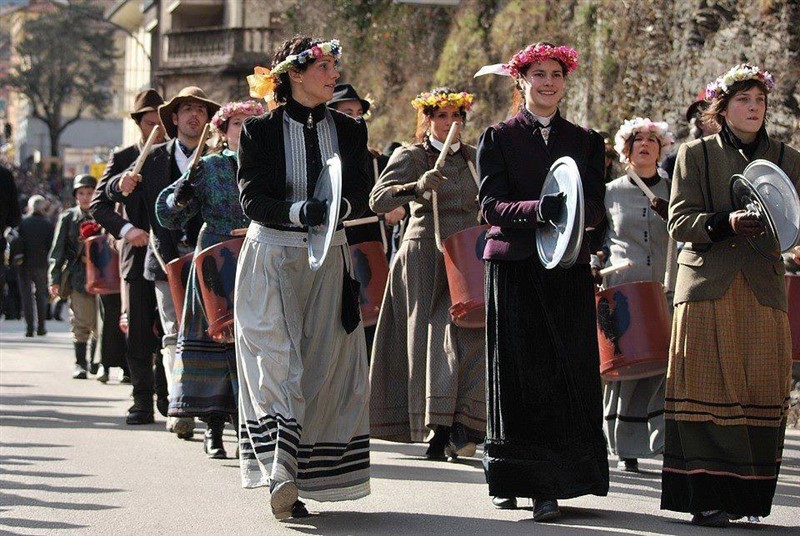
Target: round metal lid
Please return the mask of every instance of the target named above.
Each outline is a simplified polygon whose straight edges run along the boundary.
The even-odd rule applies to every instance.
[[[309,264],[312,271],[318,270],[324,262],[330,248],[337,225],[340,209],[342,189],[342,164],[339,156],[335,154],[327,161],[320,174],[314,192],[314,198],[326,202],[327,208],[326,218],[322,224],[308,229],[308,252]]]
[[[763,235],[756,237],[747,237],[748,241],[755,250],[768,260],[775,262],[781,258],[781,253],[774,222],[761,196],[750,181],[742,175],[737,174],[732,177],[731,192],[732,203],[737,210],[747,210],[756,214],[765,225],[766,231]]]
[[[742,174],[753,186],[758,193],[765,209],[769,212],[774,225],[781,251],[785,252],[792,248],[800,239],[800,201],[797,190],[792,182],[782,169],[770,161],[760,159],[752,162],[747,166]]]
[[[568,267],[573,264],[580,248],[582,232],[576,237],[577,230],[583,230],[583,194],[580,174],[574,160],[569,157],[562,157],[553,163],[542,187],[541,196],[563,192],[565,196],[565,208],[556,221],[543,224],[536,228],[536,235],[537,251],[541,262],[548,270],[558,266]]]

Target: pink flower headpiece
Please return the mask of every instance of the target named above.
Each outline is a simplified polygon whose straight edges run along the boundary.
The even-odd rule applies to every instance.
[[[518,76],[523,69],[527,66],[534,63],[539,63],[550,59],[555,60],[564,65],[567,74],[573,72],[578,66],[578,54],[576,50],[568,46],[558,46],[556,47],[545,44],[539,44],[527,46],[514,55],[507,65],[509,71],[512,76]]]
[[[625,145],[628,140],[632,136],[639,132],[648,132],[654,134],[660,141],[662,157],[665,156],[670,147],[674,144],[675,140],[674,136],[669,130],[668,122],[655,122],[647,118],[636,117],[636,118],[625,120],[615,135],[615,141],[614,150],[619,154],[620,162],[625,163],[629,163],[629,156],[624,153]]]
[[[230,102],[222,106],[211,119],[211,125],[215,130],[220,131],[223,124],[231,117],[235,115],[241,115],[253,116],[265,114],[265,110],[262,104],[252,100],[247,101],[235,102]]]
[[[508,63],[488,65],[481,68],[474,76],[475,77],[491,74],[516,77],[530,64],[537,63],[552,59],[557,61],[563,65],[567,74],[573,72],[578,66],[578,52],[570,46],[553,46],[546,44],[540,43],[529,45],[515,54]]]

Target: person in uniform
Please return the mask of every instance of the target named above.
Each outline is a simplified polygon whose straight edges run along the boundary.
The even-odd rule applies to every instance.
[[[73,195],[76,201],[76,206],[63,211],[59,217],[49,255],[50,261],[49,278],[51,295],[55,297],[69,297],[72,316],[71,321],[75,354],[75,368],[72,378],[85,380],[93,359],[98,337],[97,322],[97,296],[86,291],[85,239],[99,232],[100,227],[89,214],[89,207],[98,181],[90,175],[83,174],[75,177],[73,181]],[[87,344],[90,350],[87,355]]]
[[[778,254],[772,259],[756,250],[749,241],[764,242],[765,224],[754,212],[734,209],[730,181],[756,159],[766,159],[782,169],[797,189],[800,179],[800,152],[768,136],[765,125],[769,94],[775,83],[772,74],[753,65],[740,63],[707,87],[706,98],[710,103],[702,122],[720,127],[720,133],[684,144],[678,152],[670,199],[668,229],[672,239],[686,243],[678,256],[678,270],[674,302],[675,306],[666,389],[665,438],[661,509],[691,513],[694,524],[709,526],[727,526],[730,518],[766,516],[770,513],[781,463],[791,380],[791,344],[783,264]]]
[[[299,36],[284,42],[273,58],[271,69],[257,67],[249,79],[252,96],[269,98],[278,105],[272,112],[245,120],[240,139],[238,180],[243,213],[252,220],[238,260],[234,309],[237,364],[240,386],[240,466],[243,487],[269,486],[271,511],[277,519],[309,515],[300,497],[320,501],[353,500],[369,495],[369,432],[367,364],[366,347],[346,237],[338,222],[360,216],[366,208],[370,188],[366,124],[326,107],[333,96],[341,53],[340,43]],[[313,197],[327,161],[339,154],[342,172],[340,213],[331,215],[329,201]],[[312,270],[309,257],[309,228],[327,225],[336,225],[325,261]]]
[[[196,263],[193,262],[190,269],[180,324],[170,400],[169,417],[199,417],[207,423],[208,427],[205,433],[204,450],[209,458],[227,458],[222,439],[225,422],[230,420],[238,432],[238,406],[236,398],[238,389],[235,361],[235,350],[232,344],[215,342],[206,332],[209,326],[200,290]],[[217,139],[217,151],[201,157],[194,172],[187,169],[179,179],[161,192],[156,203],[156,214],[161,225],[168,229],[181,230],[200,212],[204,223],[199,233],[194,258],[204,249],[234,238],[231,233],[236,229],[246,227],[250,224],[241,207],[237,181],[239,137],[243,121],[248,117],[265,113],[263,105],[254,101],[228,103],[222,106],[211,119],[212,128]],[[213,291],[227,294],[226,289],[233,289],[236,261],[230,258],[228,267],[223,266]]]
[[[615,136],[615,150],[620,156],[619,161],[627,167],[628,173],[608,183],[604,199],[607,222],[602,249],[606,267],[629,263],[629,267],[596,280],[606,288],[632,282],[646,281],[665,282],[670,242],[666,227],[669,186],[667,172],[656,167],[675,140],[666,122],[654,122],[647,118],[637,117],[623,122]],[[638,472],[638,458],[656,456],[663,451],[664,409],[664,373],[656,376],[632,380],[608,380],[603,383],[604,411],[604,427],[610,452],[619,457],[618,469],[630,472]],[[629,174],[635,174],[657,196],[651,202]],[[603,267],[603,263],[592,260],[593,273]],[[671,302],[672,292],[667,291]]]
[[[585,239],[573,267],[546,269],[537,254],[536,232],[559,218],[565,206],[563,194],[541,194],[542,186],[552,164],[560,157],[571,157],[577,165],[584,192],[585,227],[595,227],[604,219],[604,144],[601,135],[568,122],[560,113],[559,104],[564,95],[567,75],[577,68],[577,53],[573,48],[541,42],[524,47],[506,64],[495,66],[489,71],[514,77],[518,91],[514,101],[522,104],[514,116],[483,131],[478,147],[479,174],[481,178],[480,201],[484,217],[490,225],[483,257],[486,262],[487,433],[483,462],[490,493],[497,508],[516,508],[516,496],[534,498],[533,519],[539,523],[560,517],[557,500],[592,494],[606,496],[609,484],[606,444],[602,429],[602,406],[594,288],[589,265],[590,255]]]
[[[485,372],[483,356],[484,330],[461,328],[452,323],[449,311],[451,304],[441,240],[478,224],[477,178],[474,174],[475,149],[458,139],[450,146],[440,169],[434,166],[443,148],[452,123],[465,123],[474,95],[443,87],[419,95],[411,102],[418,115],[415,144],[395,150],[370,197],[370,207],[378,213],[388,212],[409,204],[411,214],[401,247],[393,261],[377,327],[370,374],[371,396],[371,436],[392,441],[429,443],[425,456],[432,460],[473,456],[485,433]],[[437,207],[433,205],[431,191],[437,191]],[[434,209],[438,215],[438,229],[434,217]]]

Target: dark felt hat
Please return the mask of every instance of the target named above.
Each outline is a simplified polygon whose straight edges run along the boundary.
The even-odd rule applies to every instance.
[[[154,89],[148,89],[136,94],[133,111],[129,113],[131,118],[138,123],[142,115],[148,112],[155,111],[164,103],[164,101],[160,94]]]
[[[702,89],[697,95],[695,101],[688,107],[686,111],[685,116],[687,123],[691,121],[691,119],[704,111],[708,107],[710,103],[705,100],[705,89]]]
[[[158,109],[160,120],[167,134],[171,138],[177,137],[177,127],[172,120],[172,113],[176,112],[180,103],[186,101],[193,101],[205,104],[208,112],[208,120],[210,121],[213,116],[220,108],[219,104],[209,99],[205,92],[201,88],[194,86],[189,86],[180,90],[178,94],[169,101],[161,105]]]
[[[333,98],[326,104],[330,107],[335,104],[343,101],[356,100],[360,102],[362,107],[363,113],[366,114],[370,107],[369,101],[361,98],[358,94],[353,86],[349,84],[337,84],[334,91]]]
[[[73,196],[75,195],[78,189],[85,187],[96,188],[97,182],[98,182],[96,178],[88,174],[80,174],[75,177],[73,181]]]

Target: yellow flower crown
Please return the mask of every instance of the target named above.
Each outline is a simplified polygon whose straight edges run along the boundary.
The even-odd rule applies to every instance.
[[[434,92],[436,93],[424,92],[411,101],[411,105],[417,110],[423,112],[427,110],[436,109],[448,106],[453,106],[457,108],[462,108],[466,111],[470,111],[474,99],[474,95],[466,92],[454,93]]]

